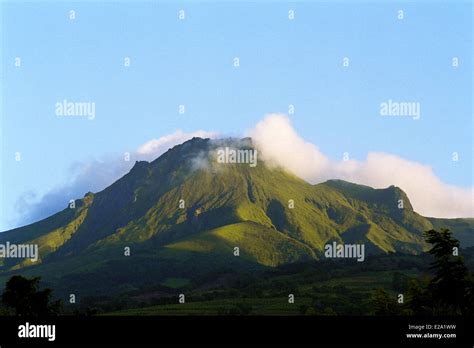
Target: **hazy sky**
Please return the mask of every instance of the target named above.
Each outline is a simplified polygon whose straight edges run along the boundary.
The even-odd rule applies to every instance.
[[[364,160],[369,152],[389,153],[431,167],[438,178],[446,183],[464,188],[471,187],[473,182],[472,71],[472,3],[457,1],[428,3],[387,2],[266,2],[258,4],[249,1],[240,3],[192,2],[27,3],[9,1],[1,3],[2,24],[1,163],[0,230],[16,227],[67,205],[68,195],[83,196],[86,191],[105,185],[123,169],[113,168],[112,173],[89,172],[79,186],[57,191],[59,187],[75,184],[74,177],[94,164],[107,161],[128,151],[134,153],[143,143],[180,131],[191,133],[200,130],[239,137],[253,127],[268,113],[289,113],[288,104],[294,105],[296,111],[288,116],[300,137],[314,144],[331,160],[340,160],[347,151],[353,159]],[[380,116],[380,104],[389,100],[420,103],[420,118]],[[56,103],[64,101],[95,103],[95,118],[57,116]],[[27,211],[46,194],[48,209],[33,213]],[[180,9],[185,10],[185,20],[178,19]],[[289,20],[289,10],[294,10],[295,19]],[[240,66],[234,67],[234,57],[239,57]],[[184,114],[179,113],[179,104],[186,106]],[[458,152],[459,160],[453,162],[453,152]],[[453,67],[453,57],[458,58],[459,66]],[[15,152],[21,152],[21,161],[16,161]],[[130,67],[124,66],[126,56],[130,58]],[[350,64],[343,66],[345,56]],[[55,188],[56,195],[47,196]]]

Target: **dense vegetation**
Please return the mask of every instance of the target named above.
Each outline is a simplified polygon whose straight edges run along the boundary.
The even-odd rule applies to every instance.
[[[164,284],[152,285],[113,296],[87,296],[74,305],[66,304],[62,314],[84,315],[104,314],[109,315],[467,315],[474,312],[474,286],[472,270],[474,265],[474,248],[461,249],[458,256],[453,256],[453,248],[458,247],[458,243],[447,230],[438,231],[432,230],[426,233],[426,238],[433,246],[429,252],[421,255],[391,254],[373,256],[362,264],[350,260],[324,261],[291,264],[255,273],[244,273],[229,269],[219,269],[190,279],[171,278]],[[3,297],[5,305],[14,309],[20,304],[30,303],[38,291],[38,279],[27,280],[14,276],[8,283]],[[60,308],[57,302],[46,306],[43,296],[42,308]],[[185,304],[179,304],[179,294],[185,294]],[[49,298],[51,291],[46,288],[43,292]],[[294,302],[289,302],[289,295],[294,295]],[[25,296],[25,302],[8,298],[19,299]],[[16,313],[11,310],[3,313]]]
[[[76,295],[78,303],[64,310],[84,312],[96,308],[99,313],[165,304],[158,309],[173,313],[207,301],[224,301],[219,305],[208,303],[204,313],[298,313],[355,314],[372,312],[373,292],[378,286],[387,290],[378,292],[378,299],[394,298],[400,291],[408,291],[407,279],[416,279],[416,285],[423,289],[429,285],[422,278],[431,274],[428,251],[433,240],[425,240],[424,231],[450,229],[466,254],[474,243],[474,219],[439,219],[423,217],[415,212],[403,190],[394,186],[379,190],[338,180],[312,185],[279,168],[270,167],[260,160],[255,168],[245,164],[217,164],[214,157],[217,147],[252,148],[251,139],[212,140],[195,138],[173,148],[152,162],[137,162],[130,172],[101,192],[87,194],[81,199],[76,200],[75,205],[41,221],[0,234],[0,243],[38,244],[40,260],[36,263],[20,258],[0,259],[0,288],[4,287],[12,276],[20,275],[26,278],[41,277],[42,284],[66,302],[71,293]],[[323,253],[326,243],[364,244],[366,260],[360,263],[354,260],[326,260]],[[453,264],[449,272],[458,276],[464,272],[456,262],[444,260],[437,266]],[[176,304],[179,293],[186,293],[186,306]],[[295,303],[288,303],[289,294],[295,295]],[[268,302],[268,306],[259,304],[264,300]]]

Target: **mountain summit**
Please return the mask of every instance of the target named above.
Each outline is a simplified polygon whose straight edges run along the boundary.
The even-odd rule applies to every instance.
[[[219,266],[253,268],[274,266],[324,257],[324,246],[328,243],[363,243],[367,254],[393,252],[418,253],[427,247],[423,239],[423,231],[442,225],[453,228],[464,245],[473,245],[473,224],[471,219],[442,220],[422,217],[414,211],[407,196],[399,187],[391,186],[382,190],[338,180],[312,185],[280,168],[267,165],[257,153],[250,138],[215,140],[195,138],[174,147],[152,162],[140,161],[125,175],[101,192],[89,193],[64,210],[41,221],[0,234],[0,243],[35,244],[39,246],[39,261],[33,262],[29,259],[1,259],[0,271],[6,276],[13,272],[40,275],[50,282],[68,282],[69,285],[97,278],[90,275],[107,274],[105,282],[116,284],[125,273],[130,281],[155,277],[179,276],[202,272]],[[113,275],[119,269],[121,274]]]

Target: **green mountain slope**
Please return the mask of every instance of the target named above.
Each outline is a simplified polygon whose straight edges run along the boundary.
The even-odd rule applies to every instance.
[[[15,273],[41,275],[58,288],[89,283],[106,291],[109,287],[167,278],[184,278],[219,267],[234,267],[246,269],[265,267],[322,258],[325,243],[333,241],[341,243],[365,243],[367,253],[403,252],[415,254],[427,248],[422,235],[424,230],[446,226],[452,229],[465,246],[474,245],[473,219],[436,219],[422,217],[414,211],[406,194],[399,188],[375,189],[338,180],[312,185],[279,168],[270,168],[260,160],[255,168],[246,163],[236,164],[216,163],[216,150],[226,146],[242,149],[252,149],[251,139],[228,139],[215,141],[195,138],[173,148],[152,162],[137,162],[129,173],[102,191],[77,200],[75,209],[68,208],[42,221],[0,234],[0,243],[34,243],[39,245],[40,260],[35,264],[28,260],[7,259],[0,266],[0,281]],[[130,257],[123,254],[126,247],[131,249]],[[234,247],[239,247],[240,256],[234,256]],[[120,275],[111,275],[119,269]],[[398,207],[403,200],[403,208]]]

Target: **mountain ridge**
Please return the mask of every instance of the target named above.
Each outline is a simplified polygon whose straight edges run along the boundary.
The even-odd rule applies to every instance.
[[[75,201],[75,209],[67,208],[39,222],[0,233],[0,242],[38,243],[40,252],[40,261],[35,266],[28,260],[0,260],[0,277],[13,271],[31,273],[49,274],[49,279],[68,276],[76,271],[71,260],[83,259],[86,268],[106,271],[115,262],[122,263],[124,258],[123,248],[130,247],[131,255],[172,265],[183,274],[192,262],[205,265],[203,269],[232,264],[238,267],[274,267],[282,264],[322,258],[325,244],[334,241],[341,243],[365,243],[367,253],[399,252],[416,254],[428,248],[423,238],[423,231],[444,226],[452,228],[464,247],[474,245],[474,222],[469,219],[442,219],[426,218],[416,213],[404,191],[394,185],[384,189],[377,189],[340,180],[329,180],[323,183],[312,185],[280,168],[268,167],[260,158],[255,168],[243,163],[215,163],[216,150],[225,145],[241,149],[253,149],[251,138],[214,140],[194,138],[172,148],[151,162],[137,161],[128,173],[100,192],[90,193]],[[241,256],[237,259],[232,253],[236,246],[240,248]],[[51,269],[62,269],[53,276]]]

